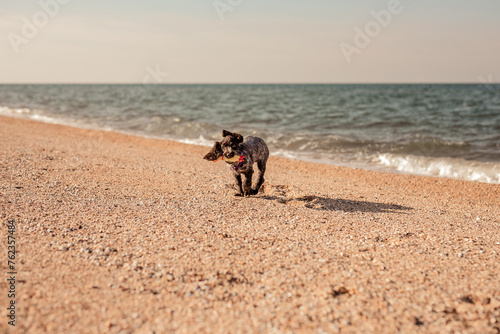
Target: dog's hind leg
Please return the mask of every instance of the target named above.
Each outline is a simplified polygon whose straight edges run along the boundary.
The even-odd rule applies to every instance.
[[[245,183],[243,188],[245,197],[253,194],[252,185],[252,177],[254,172],[253,170],[249,170],[244,174],[245,176]]]
[[[252,191],[253,194],[258,194],[260,188],[264,182],[265,181],[264,177],[265,169],[266,171],[267,158],[260,160],[257,161],[257,164],[259,171],[257,175],[257,182],[253,190]]]

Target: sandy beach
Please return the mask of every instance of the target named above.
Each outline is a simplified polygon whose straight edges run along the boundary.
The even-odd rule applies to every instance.
[[[0,177],[1,261],[0,305],[2,309],[1,333],[357,333],[500,333],[500,185],[369,171],[270,157],[264,188],[261,194],[246,198],[233,197],[233,177],[224,162],[212,163],[201,159],[210,148],[165,141],[10,118],[0,117]],[[8,221],[14,220],[16,231],[15,283],[16,327],[8,325],[9,288],[7,259]]]

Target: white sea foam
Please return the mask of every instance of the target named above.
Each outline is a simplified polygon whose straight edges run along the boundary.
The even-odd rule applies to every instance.
[[[118,130],[108,126],[100,126],[97,124],[90,124],[86,122],[72,118],[59,117],[55,117],[50,115],[39,109],[19,108],[14,108],[0,105],[0,115],[17,118],[29,119],[44,123],[57,124],[80,128],[89,129],[96,129],[108,131],[118,131]]]
[[[458,179],[500,184],[500,163],[472,161],[462,159],[450,158],[445,158],[427,157],[407,155],[406,156],[390,154],[380,154],[377,158],[380,164],[389,168],[394,169],[402,173]]]
[[[213,146],[214,144],[214,142],[208,139],[207,139],[202,135],[200,135],[200,137],[196,139],[182,139],[178,140],[178,138],[177,141],[187,144],[193,145],[208,146]],[[176,140],[175,138],[171,138],[174,140]]]
[[[32,110],[28,108],[13,108],[6,106],[1,106],[0,104],[0,115],[13,116],[18,116],[30,114],[32,113]]]
[[[26,118],[36,120],[40,122],[58,124],[62,124],[64,123],[57,119],[56,118],[45,115],[42,110],[26,108],[17,108],[5,106],[0,106],[0,115],[19,118]]]

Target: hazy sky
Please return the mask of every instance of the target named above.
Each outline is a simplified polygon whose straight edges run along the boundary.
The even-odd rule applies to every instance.
[[[482,80],[500,81],[500,0],[361,0],[357,1],[339,0],[185,0],[181,1],[155,0],[32,0],[3,0],[0,15],[0,83],[290,83],[478,82]]]

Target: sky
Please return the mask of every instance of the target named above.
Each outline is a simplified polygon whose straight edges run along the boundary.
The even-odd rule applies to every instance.
[[[0,83],[283,83],[463,83],[500,82],[500,0],[358,0],[192,0],[188,1],[148,0],[3,0],[0,15]]]

